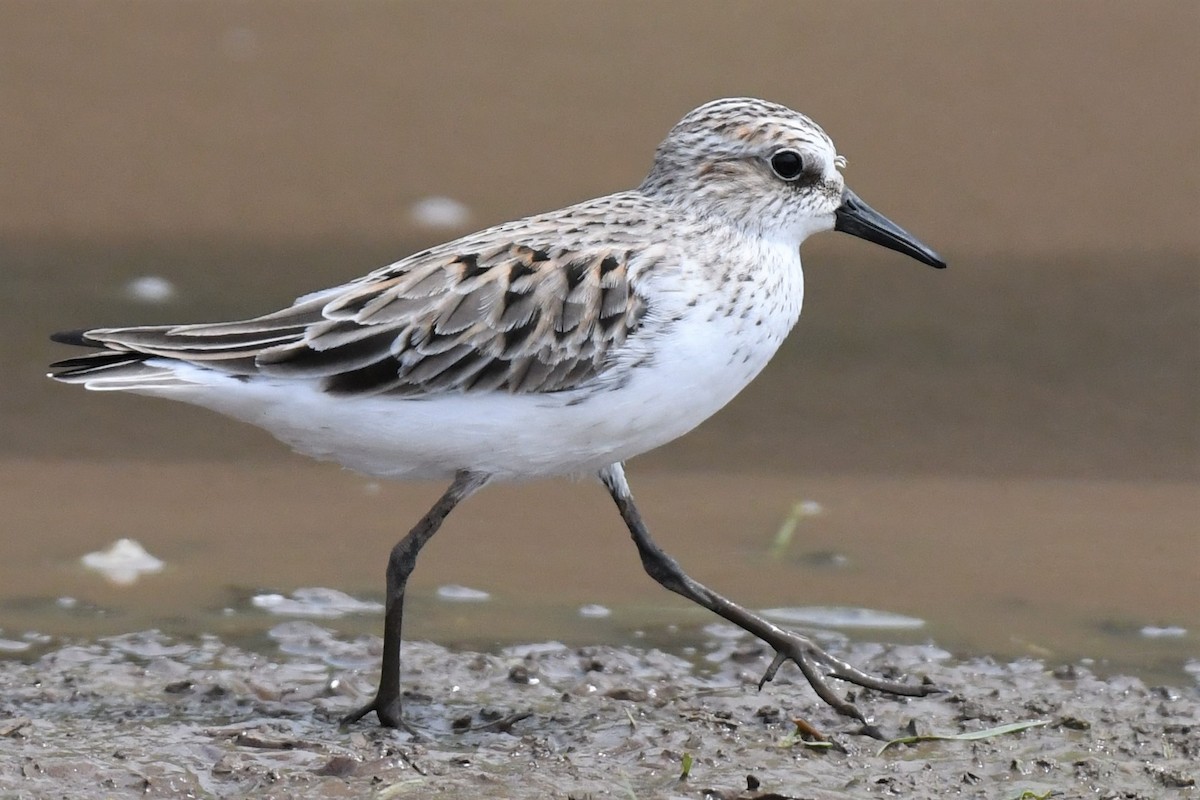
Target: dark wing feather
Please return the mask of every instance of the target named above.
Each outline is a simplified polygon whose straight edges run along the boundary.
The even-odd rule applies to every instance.
[[[645,301],[632,289],[629,270],[632,253],[591,247],[555,251],[516,244],[477,252],[431,252],[412,257],[338,289],[301,298],[290,308],[250,320],[228,323],[89,330],[75,336],[80,343],[105,347],[105,352],[88,358],[112,359],[113,351],[178,359],[233,373],[319,379],[327,391],[353,394],[391,392],[413,395],[460,391],[552,392],[573,388],[604,372],[614,351],[639,324],[645,312]]]

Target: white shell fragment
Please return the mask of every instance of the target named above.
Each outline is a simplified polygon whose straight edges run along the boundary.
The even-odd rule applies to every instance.
[[[0,653],[15,653],[22,652],[29,649],[32,644],[30,641],[23,641],[4,638],[0,637]]]
[[[368,601],[361,601],[343,592],[333,589],[317,587],[295,589],[290,597],[275,593],[266,593],[255,595],[251,600],[252,605],[269,613],[284,616],[334,618],[357,613],[377,613],[383,610],[384,606],[378,602]]]
[[[118,540],[106,550],[90,553],[83,556],[81,560],[84,567],[101,573],[111,582],[118,585],[131,585],[144,573],[155,573],[163,570],[164,562],[148,553],[138,542],[125,538]]]
[[[412,222],[421,227],[432,230],[445,230],[462,228],[468,224],[471,216],[469,208],[464,204],[446,196],[432,196],[421,199],[412,205],[409,212]]]
[[[148,275],[130,280],[125,287],[125,292],[127,296],[136,301],[153,304],[164,303],[174,298],[177,293],[175,286],[168,280],[160,276]]]
[[[437,588],[437,595],[439,599],[452,602],[485,602],[491,599],[491,595],[488,592],[459,585],[445,585]]]
[[[1187,635],[1187,630],[1180,626],[1145,626],[1140,629],[1141,636],[1145,638],[1180,638]]]
[[[791,607],[767,609],[762,611],[763,615],[775,621],[792,624],[802,624],[838,628],[913,629],[923,627],[926,623],[922,619],[884,611],[862,608],[833,606],[835,607]]]

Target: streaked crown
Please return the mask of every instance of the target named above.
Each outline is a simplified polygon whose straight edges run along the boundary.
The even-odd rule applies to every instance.
[[[728,222],[768,237],[792,240],[797,244],[812,233],[833,228],[835,211],[841,201],[844,182],[838,168],[844,165],[828,135],[809,118],[782,105],[752,98],[729,98],[712,101],[692,110],[671,130],[656,151],[653,167],[639,189],[644,193],[695,215],[718,215]]]

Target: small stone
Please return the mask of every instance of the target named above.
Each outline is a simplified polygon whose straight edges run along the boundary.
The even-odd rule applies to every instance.
[[[339,777],[349,777],[354,775],[360,762],[356,758],[345,755],[335,755],[328,760],[323,766],[314,771],[316,775]]]

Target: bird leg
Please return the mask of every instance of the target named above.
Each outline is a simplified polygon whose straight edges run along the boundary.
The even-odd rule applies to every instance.
[[[729,600],[686,575],[677,562],[653,541],[633,500],[622,466],[618,462],[601,470],[599,476],[611,495],[636,544],[646,572],[664,587],[707,608],[770,645],[776,654],[759,684],[759,688],[772,679],[783,664],[790,660],[797,665],[818,696],[840,713],[863,723],[868,734],[878,733],[855,706],[838,695],[827,680],[832,677],[878,691],[907,696],[922,696],[939,691],[932,685],[889,681],[870,675],[831,655],[806,637],[779,627]]]
[[[384,636],[380,679],[374,700],[342,718],[341,725],[353,723],[372,711],[376,713],[382,726],[394,728],[401,726],[401,692],[400,688],[401,640],[404,595],[407,581],[415,566],[418,553],[427,541],[436,533],[447,516],[459,503],[482,487],[489,479],[489,475],[460,470],[451,485],[427,513],[391,551],[386,574],[387,587]]]

